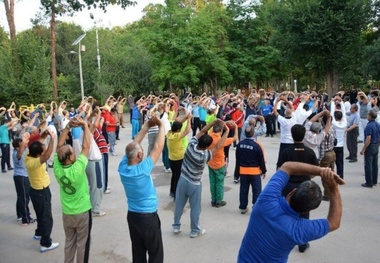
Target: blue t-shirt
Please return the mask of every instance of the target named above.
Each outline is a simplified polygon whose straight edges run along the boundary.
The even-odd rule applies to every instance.
[[[75,139],[81,139],[82,129],[81,127],[72,127],[71,130],[72,138]]]
[[[199,107],[198,109],[199,113],[199,117],[200,121],[205,121],[206,119],[207,112],[206,108],[202,107]]]
[[[6,144],[10,144],[9,132],[8,129],[7,124],[4,124],[0,126],[0,143]]]
[[[261,194],[258,199],[251,214],[249,224],[242,242],[238,257],[238,263],[265,262],[287,262],[288,256],[295,245],[307,243],[309,241],[318,239],[329,233],[329,224],[327,219],[312,220],[301,218],[289,205],[281,194],[282,190],[287,184],[289,177],[284,171],[279,170],[274,175]]]
[[[152,213],[157,211],[158,207],[158,203],[156,191],[151,176],[151,172],[154,167],[153,159],[149,156],[139,164],[129,166],[127,157],[124,155],[119,165],[118,171],[120,175],[122,184],[123,184],[127,199],[128,207],[128,211],[136,212],[141,213]]]
[[[132,110],[132,119],[139,120],[140,116],[140,113],[138,109],[137,105],[135,105]]]
[[[265,116],[266,116],[272,112],[273,108],[273,106],[271,105],[265,105],[261,108],[262,112],[262,115]]]

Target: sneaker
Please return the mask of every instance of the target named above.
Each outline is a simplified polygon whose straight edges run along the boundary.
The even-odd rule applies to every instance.
[[[236,179],[235,177],[234,182],[235,183],[237,183],[235,184],[239,183],[239,179]]]
[[[2,173],[7,173],[7,170],[6,169],[2,169]]]
[[[12,167],[10,167],[9,166],[8,171],[13,170],[15,169]]]
[[[59,243],[52,243],[50,247],[47,247],[41,246],[40,252],[42,253],[52,250],[56,249],[59,245]]]
[[[225,176],[226,178],[232,176],[228,173],[226,173]]]
[[[175,234],[179,234],[181,231],[181,229],[179,228],[173,228],[173,233]]]
[[[113,152],[111,152],[112,157],[113,156],[117,156],[117,153]]]
[[[167,173],[171,173],[172,172],[171,168],[169,168],[164,171]]]
[[[217,202],[215,205],[215,207],[219,208],[220,207],[225,206],[227,203],[224,201],[220,201],[221,202]]]
[[[107,190],[111,190],[110,186],[107,186]]]
[[[21,217],[17,217],[17,221],[21,221],[23,219]]]
[[[102,217],[106,215],[106,212],[102,211],[98,211],[100,212],[92,212],[92,217]]]
[[[246,209],[240,209],[240,213],[242,214],[246,214],[248,212],[248,208],[244,208]]]
[[[358,161],[357,159],[351,159],[350,158],[349,163],[354,163]]]
[[[347,160],[351,160],[352,158],[353,157],[349,156],[345,158]]]
[[[104,194],[110,194],[111,192],[111,191],[107,189],[107,190],[104,191]]]
[[[191,232],[190,237],[191,238],[195,238],[203,235],[206,234],[206,230],[204,229],[202,229],[198,232],[193,233],[195,232]]]
[[[34,235],[33,238],[35,240],[41,240],[41,236]]]
[[[217,206],[216,205],[216,202],[215,201],[211,201],[212,208],[213,207]]]

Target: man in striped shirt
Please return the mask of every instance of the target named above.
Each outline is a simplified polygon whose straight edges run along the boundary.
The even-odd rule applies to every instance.
[[[206,233],[206,230],[201,228],[199,225],[199,218],[201,211],[201,194],[202,190],[201,177],[206,163],[209,162],[213,155],[224,143],[227,138],[229,130],[226,124],[223,123],[224,134],[216,145],[212,148],[208,150],[207,149],[212,143],[212,137],[207,134],[208,130],[212,128],[217,123],[223,121],[219,120],[215,120],[208,124],[194,137],[190,140],[185,154],[181,170],[181,175],[177,185],[175,201],[174,221],[173,226],[173,231],[176,235],[181,232],[181,225],[180,220],[183,213],[183,210],[188,199],[189,199],[191,212],[190,211],[191,227],[190,237],[193,238],[200,236]]]

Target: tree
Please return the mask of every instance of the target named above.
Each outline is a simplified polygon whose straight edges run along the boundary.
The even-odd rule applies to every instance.
[[[5,8],[8,25],[9,27],[10,37],[12,41],[16,41],[16,29],[14,17],[14,13],[15,1],[13,0],[3,0]]]
[[[266,17],[276,31],[272,39],[275,46],[279,48],[288,63],[294,67],[298,66],[305,69],[310,72],[314,72],[318,75],[325,75],[328,92],[330,96],[339,89],[339,76],[343,73],[359,67],[357,63],[359,57],[361,56],[360,51],[362,44],[361,34],[363,30],[368,24],[370,1],[354,0],[313,0],[307,1],[290,0],[286,1],[265,1],[264,4],[267,12]]]

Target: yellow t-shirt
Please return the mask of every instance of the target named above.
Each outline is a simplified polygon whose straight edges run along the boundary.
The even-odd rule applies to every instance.
[[[168,119],[171,125],[175,120],[175,115],[174,117],[175,113],[175,112],[174,110],[170,110],[166,113],[168,114]]]
[[[208,163],[209,167],[215,170],[218,169],[222,168],[225,164],[225,158],[224,151],[224,147],[232,144],[233,140],[233,138],[227,138],[222,146],[213,154],[212,158]],[[213,141],[211,145],[210,145],[208,149],[212,149],[219,141],[221,139],[221,135],[213,132],[212,131],[208,134],[212,137]]]
[[[185,152],[186,148],[184,147],[180,137],[181,136],[181,132],[172,133],[170,130],[167,135],[167,145],[169,153],[169,159],[174,161],[183,159],[184,157]]]
[[[26,167],[29,178],[30,184],[32,188],[37,190],[41,190],[49,186],[50,184],[50,180],[49,175],[46,170],[46,163],[41,164],[40,162],[40,158],[30,157],[32,156],[27,155],[25,158],[25,167]]]

